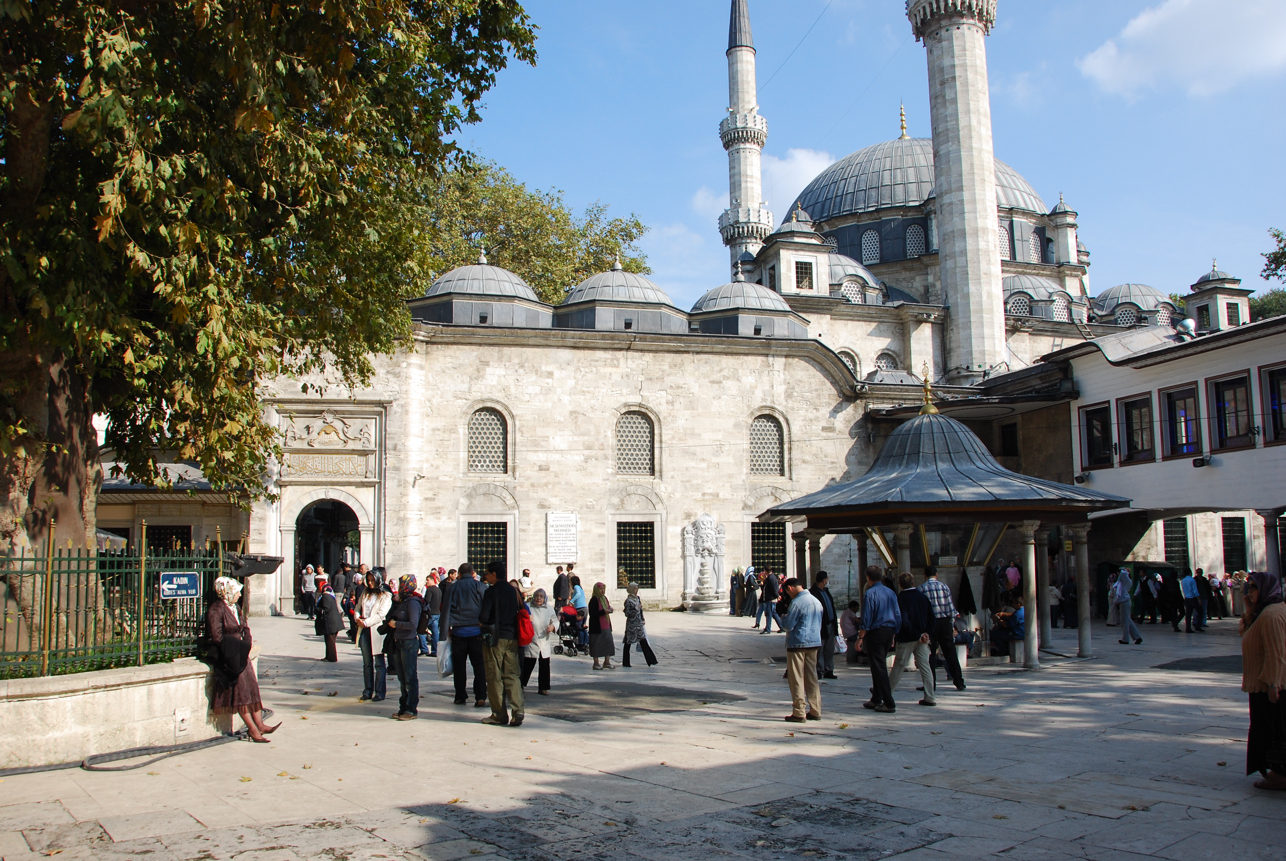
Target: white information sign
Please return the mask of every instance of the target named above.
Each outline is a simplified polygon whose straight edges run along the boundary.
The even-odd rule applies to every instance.
[[[578,561],[578,513],[572,512],[548,511],[547,516],[546,557],[547,564],[557,564]]]

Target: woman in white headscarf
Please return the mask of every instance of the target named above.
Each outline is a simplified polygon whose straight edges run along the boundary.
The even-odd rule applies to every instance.
[[[261,696],[253,664],[248,658],[252,642],[249,626],[243,612],[237,605],[243,588],[241,582],[233,578],[219,576],[214,585],[218,600],[211,602],[206,615],[206,625],[210,640],[214,645],[215,682],[212,698],[212,712],[216,715],[240,714],[252,741],[262,743],[270,741],[266,737],[282,725],[267,726],[263,721]]]
[[[534,591],[527,606],[533,628],[534,636],[531,644],[524,647],[521,665],[521,683],[525,689],[533,672],[538,666],[538,694],[548,695],[551,684],[550,679],[550,665],[556,638],[557,624],[553,608],[550,604],[546,591],[542,588]]]

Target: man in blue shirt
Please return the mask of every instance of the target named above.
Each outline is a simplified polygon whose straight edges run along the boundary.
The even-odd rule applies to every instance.
[[[788,722],[802,723],[806,720],[819,720],[821,716],[820,687],[816,670],[817,653],[821,644],[822,606],[818,599],[803,589],[798,578],[789,578],[783,585],[784,592],[791,600],[784,623],[787,636],[786,644],[788,656],[787,677],[792,699],[792,714],[783,718]]]
[[[893,644],[896,633],[901,626],[901,616],[896,596],[882,581],[883,571],[878,565],[871,565],[866,569],[867,589],[863,597],[862,617],[857,647],[867,656],[873,682],[871,699],[863,704],[865,708],[884,713],[893,713],[896,707],[892,695],[887,665],[887,656]]]
[[[1015,609],[1012,613],[1000,612],[995,615],[997,622],[990,632],[990,642],[996,654],[1003,656],[1008,654],[1008,646],[1011,641],[1022,641],[1025,637],[1025,611],[1023,605],[1023,596],[1017,592],[1013,598]]]
[[[1199,587],[1190,569],[1179,583],[1184,601],[1185,613],[1185,629],[1186,633],[1203,632]],[[1192,624],[1195,617],[1196,625]]]

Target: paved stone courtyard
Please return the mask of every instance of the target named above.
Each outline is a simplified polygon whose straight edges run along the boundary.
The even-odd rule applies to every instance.
[[[1206,635],[1173,634],[1163,626],[1145,626],[1143,647],[1117,646],[1115,629],[1097,627],[1095,661],[1050,657],[1039,674],[1002,666],[970,669],[963,694],[945,686],[936,709],[916,706],[915,673],[903,677],[896,716],[876,715],[861,708],[870,680],[865,668],[838,666],[839,680],[823,684],[824,720],[800,726],[780,720],[790,710],[780,664],[785,637],[753,633],[747,620],[655,612],[647,620],[661,666],[593,673],[588,658],[554,658],[554,696],[529,698],[527,722],[519,729],[483,727],[483,710],[452,705],[448,685],[423,661],[420,721],[390,722],[391,702],[360,705],[360,658],[345,642],[339,665],[320,664],[321,644],[300,619],[256,619],[263,694],[284,724],[270,745],[226,744],[120,774],[65,771],[6,778],[0,784],[0,857],[278,861],[309,858],[553,861],[557,859],[934,859],[995,857],[1021,859],[1286,859],[1285,797],[1254,789],[1243,773],[1246,707],[1239,683],[1235,621],[1214,622]],[[1074,655],[1074,632],[1055,631],[1054,650]]]

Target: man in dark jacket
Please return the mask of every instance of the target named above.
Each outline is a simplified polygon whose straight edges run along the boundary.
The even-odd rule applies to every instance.
[[[780,582],[775,573],[769,569],[765,569],[761,589],[759,611],[764,617],[764,627],[761,633],[766,634],[771,632],[772,621],[776,619],[779,633],[785,633],[781,617],[777,613],[776,603],[781,596]],[[756,628],[760,616],[756,614]]]
[[[570,582],[568,574],[565,572],[562,565],[556,567],[556,577],[553,586],[553,599],[556,610],[567,604],[570,597]]]
[[[336,573],[332,576],[331,581],[332,589],[337,596],[342,596],[346,591],[350,582],[351,572],[351,565],[348,563],[342,563]]]
[[[449,589],[446,607],[448,631],[450,637],[455,693],[455,704],[467,703],[466,662],[473,667],[475,707],[486,707],[488,691],[484,666],[483,644],[479,620],[482,598],[487,586],[477,580],[472,564],[466,562],[460,565],[458,578]]]
[[[517,617],[521,604],[517,590],[506,580],[504,562],[496,560],[488,564],[485,580],[487,588],[482,597],[479,621],[483,631],[486,678],[490,693],[491,715],[482,720],[483,724],[519,727],[524,721],[524,700],[520,681],[519,652],[517,641]]]
[[[836,644],[838,616],[836,612],[834,600],[828,588],[829,574],[825,571],[818,571],[814,584],[808,591],[822,604],[821,633],[822,645],[818,652],[816,670],[819,679],[837,679],[834,670],[834,657]]]
[[[424,592],[424,612],[428,615],[426,644],[423,640],[421,645],[429,645],[429,651],[420,650],[422,654],[429,657],[437,657],[438,639],[442,597],[442,592],[437,583],[437,576],[435,572],[428,575],[428,580]]]
[[[924,695],[919,704],[923,706],[935,706],[934,681],[930,663],[930,642],[934,621],[933,607],[928,597],[915,588],[914,577],[908,572],[902,572],[898,579],[899,591],[897,598],[901,619],[901,625],[896,636],[896,654],[893,668],[890,674],[890,689],[895,691],[902,675],[913,656],[923,683]]]

